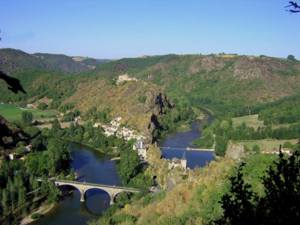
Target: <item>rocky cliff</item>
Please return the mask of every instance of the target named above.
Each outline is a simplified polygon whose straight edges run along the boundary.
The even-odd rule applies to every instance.
[[[97,80],[82,82],[78,87],[75,93],[65,101],[74,103],[77,108],[84,113],[93,107],[96,107],[98,111],[108,109],[112,117],[122,116],[122,120],[121,123],[139,131],[148,137],[148,141],[151,142],[152,134],[155,129],[159,129],[158,117],[166,113],[166,110],[173,107],[172,103],[158,86],[144,81],[127,82],[121,85],[115,85],[101,79],[95,79]]]

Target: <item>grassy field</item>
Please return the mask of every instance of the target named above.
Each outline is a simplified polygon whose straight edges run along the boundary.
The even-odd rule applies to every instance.
[[[234,128],[244,123],[249,127],[252,127],[256,129],[259,127],[263,127],[264,126],[263,121],[258,120],[258,114],[254,114],[254,115],[245,116],[232,118]]]
[[[250,149],[252,149],[254,145],[258,145],[262,151],[268,152],[276,150],[278,150],[281,143],[282,146],[285,142],[289,142],[292,144],[296,144],[298,141],[298,139],[283,140],[269,139],[262,139],[264,140],[260,140],[242,141],[236,141],[232,143],[237,144],[241,144],[245,146]]]
[[[56,111],[52,110],[41,110],[22,108],[13,105],[7,104],[0,104],[0,114],[8,120],[11,121],[17,121],[21,120],[21,115],[23,111],[28,111],[33,113],[34,119],[45,118],[47,118],[55,116],[57,113]]]

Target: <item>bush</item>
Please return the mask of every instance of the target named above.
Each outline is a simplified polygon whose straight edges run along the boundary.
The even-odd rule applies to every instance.
[[[48,105],[46,103],[42,102],[38,104],[37,108],[41,110],[43,110],[47,109]]]
[[[26,124],[31,124],[31,123],[33,119],[33,114],[32,113],[27,111],[23,111],[22,114],[22,122]]]
[[[114,215],[113,219],[113,223],[116,224],[117,224],[121,223],[126,222],[126,224],[131,224],[129,223],[134,224],[137,220],[137,218],[131,215],[124,214],[120,214],[118,215]]]
[[[39,213],[33,213],[31,216],[31,218],[35,220],[40,219],[43,215]]]
[[[260,153],[260,147],[258,145],[254,145],[252,149],[252,152],[257,154]]]
[[[139,103],[140,103],[144,104],[146,101],[146,96],[139,96],[138,99]]]
[[[291,149],[295,146],[293,144],[289,142],[285,142],[283,145],[283,148],[287,148]]]
[[[26,134],[27,134],[32,138],[36,136],[40,133],[40,130],[36,127],[25,127],[24,130]]]

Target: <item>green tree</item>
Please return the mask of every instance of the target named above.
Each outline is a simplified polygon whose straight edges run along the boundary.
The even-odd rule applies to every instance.
[[[260,147],[258,145],[254,145],[252,149],[252,152],[257,154],[260,153]]]
[[[53,203],[57,201],[60,194],[60,192],[52,183],[48,183],[49,187],[49,195],[48,193],[47,199],[49,203]]]
[[[118,167],[119,172],[121,177],[125,184],[129,184],[128,183],[132,177],[134,177],[136,174],[137,170],[136,170],[139,164],[139,158],[137,152],[132,149],[132,143],[128,143],[130,144],[126,144],[122,150],[120,156],[120,161]]]
[[[9,210],[8,207],[8,193],[6,189],[3,189],[2,192],[2,198],[1,202],[3,213],[3,215],[7,214],[8,210]]]
[[[255,224],[255,213],[254,209],[253,200],[256,196],[251,189],[250,185],[245,183],[243,177],[242,170],[245,164],[241,164],[238,169],[236,175],[229,178],[231,185],[229,193],[226,193],[222,198],[222,207],[224,210],[222,218],[216,221],[216,224],[225,225],[225,224],[232,225],[239,225],[244,224],[251,225]]]
[[[18,207],[24,207],[25,201],[26,203],[26,197],[25,199],[26,195],[26,191],[24,187],[22,186],[23,187],[19,187],[18,194]]]
[[[37,108],[41,110],[43,110],[47,109],[48,105],[46,103],[42,102],[38,104]]]
[[[292,61],[296,61],[296,59],[294,55],[289,55],[288,54],[287,59]]]
[[[296,224],[300,224],[300,148],[298,145],[298,149],[290,156],[285,156],[280,152],[278,159],[274,164],[270,166],[262,180],[264,188],[265,195],[261,197],[257,196],[252,190],[250,185],[245,183],[242,172],[243,165],[239,167],[237,174],[230,178],[231,186],[230,191],[223,196],[221,201],[222,207],[224,211],[223,216],[218,220],[214,222],[217,224],[231,225],[252,224],[266,224],[275,225]]]
[[[26,124],[31,124],[33,120],[33,115],[32,113],[27,111],[23,111],[22,114],[22,122]]]

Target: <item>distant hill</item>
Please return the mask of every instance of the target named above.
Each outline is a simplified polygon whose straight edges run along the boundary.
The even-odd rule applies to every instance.
[[[174,55],[150,56],[135,58],[127,58],[111,61],[80,57],[71,57],[63,55],[44,54],[40,53],[30,54],[17,50],[9,49],[0,49],[0,69],[4,68],[10,71],[15,71],[14,75],[20,79],[28,95],[13,95],[5,89],[0,89],[0,101],[7,102],[20,102],[24,103],[40,98],[47,97],[53,100],[53,107],[57,107],[71,101],[82,111],[86,111],[95,105],[98,109],[109,108],[115,116],[120,111],[129,123],[139,127],[138,122],[132,118],[145,114],[145,110],[141,100],[145,99],[147,93],[163,93],[176,105],[182,108],[189,106],[196,108],[206,108],[218,115],[243,115],[251,113],[259,105],[280,100],[286,97],[299,94],[300,80],[300,61],[263,56],[246,56],[221,54],[217,55]],[[126,83],[120,86],[115,85],[118,77],[125,74],[137,78],[138,82]],[[143,118],[141,124],[146,124]],[[77,73],[76,77],[71,75]]]
[[[0,49],[0,69],[8,73],[16,73],[33,70],[34,71],[49,71],[61,73],[79,73],[93,70],[96,66],[106,62],[109,60],[102,60],[90,58],[82,57],[72,57],[60,54],[51,54],[41,53],[29,54],[24,52],[20,50],[5,48],[7,49]],[[78,60],[80,58],[83,60]]]
[[[162,87],[167,95],[175,100],[188,102],[192,105],[206,107],[216,112],[229,113],[227,112],[238,113],[259,103],[272,102],[287,96],[298,94],[300,85],[300,61],[263,56],[258,57],[254,56],[245,56],[220,54],[218,55],[171,55],[124,59],[114,61],[98,66],[96,73],[100,76],[115,78],[122,73],[126,73],[132,76],[145,81],[154,83]]]

